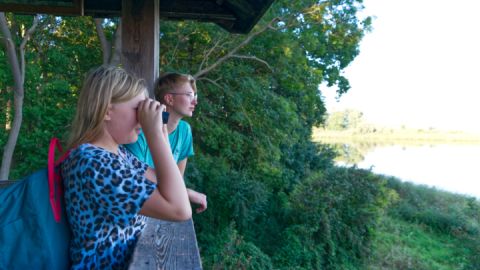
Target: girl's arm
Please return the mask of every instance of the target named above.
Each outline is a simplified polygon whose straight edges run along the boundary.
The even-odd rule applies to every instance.
[[[146,99],[139,104],[138,111],[138,117],[148,143],[151,152],[155,167],[155,172],[151,169],[147,170],[146,177],[150,180],[157,183],[157,188],[142,207],[140,213],[144,215],[156,218],[178,221],[185,220],[191,218],[192,212],[183,178],[172,156],[168,140],[168,132],[162,121],[161,114],[165,107],[158,102],[151,99]]]
[[[196,191],[192,189],[187,188],[187,192],[190,202],[200,205],[198,206],[200,207],[196,208],[196,213],[200,213],[206,210],[207,208],[207,196],[204,194]],[[183,178],[185,170],[188,158],[185,158],[177,163],[179,169],[182,176]]]

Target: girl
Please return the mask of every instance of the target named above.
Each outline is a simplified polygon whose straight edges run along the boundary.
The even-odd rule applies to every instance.
[[[191,216],[191,210],[184,182],[170,151],[167,128],[162,122],[161,112],[166,109],[163,105],[147,97],[145,83],[118,67],[103,66],[89,72],[79,96],[76,115],[73,123],[69,144],[70,154],[61,166],[64,181],[67,218],[71,226],[72,238],[70,245],[70,255],[73,269],[126,269],[138,238],[145,225],[142,215],[175,221],[188,220]],[[145,134],[154,160],[155,172],[119,145],[135,142],[141,129]]]

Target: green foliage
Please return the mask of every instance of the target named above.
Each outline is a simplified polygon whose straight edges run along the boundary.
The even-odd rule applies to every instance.
[[[463,234],[480,235],[480,203],[476,202],[474,198],[467,199],[463,196],[440,191],[424,186],[417,186],[410,183],[403,183],[394,178],[389,178],[388,185],[397,192],[402,200],[399,200],[393,209],[391,213],[402,218],[424,224],[440,232],[455,234]]]
[[[99,43],[97,39],[93,22],[88,18],[62,18],[50,16],[42,16],[36,31],[27,45],[25,60],[26,64],[25,91],[22,126],[13,157],[10,178],[17,179],[29,173],[46,165],[49,140],[53,137],[65,138],[72,117],[76,102],[76,95],[84,74],[90,67],[101,63]],[[0,142],[3,150],[8,134],[7,128],[13,118],[13,109],[12,76],[3,49],[0,53],[0,64],[2,68],[0,72],[0,100],[2,107],[0,118],[1,131]],[[10,14],[8,18],[12,23],[12,31],[18,31],[21,24],[31,23],[31,16],[14,16]]]
[[[410,183],[404,183],[397,179],[393,178],[388,178],[388,186],[397,192],[399,196],[399,200],[390,208],[389,213],[392,217],[413,223],[422,225],[426,229],[439,234],[447,235],[461,243],[464,250],[459,257],[465,259],[466,263],[464,263],[461,269],[477,269],[480,264],[480,260],[478,256],[480,248],[480,202],[474,198],[459,195],[436,190],[425,186],[417,186]]]
[[[342,84],[342,92],[349,88],[339,71],[348,64],[358,52],[358,42],[363,33],[360,23],[351,17],[357,10],[353,7],[345,11],[344,20],[340,20],[341,7],[353,2],[341,1],[326,4],[325,11],[315,11],[316,2],[289,2],[276,2],[252,32],[261,32],[274,17],[281,17],[280,21],[272,26],[279,29],[264,31],[236,53],[251,59],[231,58],[199,79],[198,86],[200,98],[194,117],[190,122],[194,131],[195,157],[189,161],[186,178],[191,186],[206,193],[209,199],[209,211],[195,217],[197,234],[202,251],[208,258],[220,230],[224,230],[234,221],[239,236],[253,244],[270,257],[275,256],[279,249],[286,250],[290,243],[284,240],[285,233],[294,236],[291,218],[288,212],[289,194],[312,173],[332,166],[333,152],[327,147],[310,143],[311,126],[321,124],[324,118],[325,109],[317,87],[327,78],[331,84]],[[183,22],[165,22],[162,26],[161,70],[194,73],[214,63],[243,41],[246,36],[235,36],[219,31],[215,26]],[[323,248],[309,244],[311,253],[300,255],[315,259]],[[348,42],[341,43],[345,36],[340,34],[343,23],[350,30],[351,38]],[[283,267],[284,263],[279,260],[274,263],[275,268]],[[311,260],[286,257],[286,261]],[[305,237],[297,242],[299,246],[309,238]],[[323,264],[310,261],[307,265]],[[301,13],[305,20],[299,18]],[[211,267],[213,263],[205,265]]]
[[[269,257],[265,254],[257,247],[254,244],[244,240],[235,229],[234,223],[233,223],[223,231],[219,233],[219,237],[216,238],[216,243],[207,252],[206,261],[204,261],[204,265],[211,265],[211,269],[273,269],[273,267]]]
[[[326,253],[322,244],[312,237],[315,233],[315,229],[304,225],[292,225],[283,232],[283,242],[277,252],[273,257],[275,261],[275,265],[278,265],[279,269],[324,269]]]
[[[14,169],[11,175],[13,180],[26,175],[32,171],[46,166],[49,141],[53,137],[64,138],[68,130],[69,124],[73,116],[73,106],[75,99],[72,94],[71,87],[64,80],[47,82],[34,91],[29,91],[25,101],[24,120],[17,146],[15,150]]]
[[[364,121],[362,112],[356,110],[346,109],[348,110],[334,112],[329,115],[326,122],[325,128],[329,130],[344,130],[351,129],[349,130],[358,129],[367,125]]]
[[[400,218],[387,215],[380,220],[373,246],[374,251],[368,262],[366,269],[378,270],[385,269],[405,269],[442,270],[473,269],[468,267],[472,264],[465,255],[469,254],[469,250],[465,246],[465,242],[461,239],[452,236],[447,234],[441,234],[431,230],[420,224],[408,222]]]
[[[290,196],[289,211],[291,225],[286,231],[285,241],[274,258],[281,265],[288,269],[292,267],[300,267],[306,269],[343,269],[349,265],[361,265],[363,259],[371,253],[370,244],[378,219],[391,199],[391,195],[385,187],[382,178],[373,174],[368,171],[351,168],[332,167],[321,173],[313,174],[297,186]],[[304,244],[303,249],[295,246],[300,243]]]

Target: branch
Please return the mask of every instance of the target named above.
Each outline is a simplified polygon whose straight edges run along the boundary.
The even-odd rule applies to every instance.
[[[278,18],[274,18],[265,26],[259,30],[250,34],[239,44],[224,56],[217,60],[216,62],[209,66],[204,69],[198,71],[194,76],[194,77],[198,78],[203,76],[220,65],[225,61],[232,57],[239,50],[248,44],[255,37],[270,29],[275,29],[272,25],[280,19]]]
[[[21,78],[23,84],[25,77],[25,48],[28,41],[31,37],[35,31],[38,24],[40,20],[40,15],[36,14],[33,19],[32,26],[29,28],[25,34],[19,47],[20,60],[20,64]]]
[[[117,25],[116,31],[115,32],[114,39],[113,44],[114,42],[113,54],[111,55],[110,64],[113,65],[117,66],[121,62],[120,55],[121,57],[122,43],[122,35],[121,37],[122,29],[122,21],[123,20],[119,19]]]
[[[169,66],[171,62],[172,63],[175,58],[175,56],[177,52],[178,47],[180,43],[181,39],[179,39],[181,38],[177,39],[177,42],[173,50],[172,54],[170,58],[165,65],[168,66]]]
[[[106,38],[102,24],[102,19],[98,18],[95,18],[94,21],[96,27],[96,31],[100,42],[103,54],[103,64],[108,64],[109,60],[110,60],[111,50],[111,46],[110,42]]]
[[[18,89],[20,89],[23,83],[20,71],[20,69],[14,43],[10,32],[4,12],[0,12],[0,29],[2,33],[8,59],[12,71],[14,82],[14,92],[19,95],[24,93],[17,93]]]
[[[238,55],[233,55],[230,57],[234,58],[249,59],[257,61],[262,63],[267,66],[268,69],[273,72],[273,70],[269,64],[264,60],[254,56]]]
[[[219,78],[215,80],[210,79],[206,77],[201,77],[203,78],[200,78],[196,81],[199,81],[204,80],[209,82],[221,89],[223,89],[223,87],[218,84],[217,81],[218,81],[221,79]]]
[[[213,47],[212,47],[205,53],[201,63],[199,67],[198,71],[202,71],[200,70],[204,67],[203,66],[208,59],[210,55],[218,46],[222,40],[223,39],[219,39],[214,45]]]

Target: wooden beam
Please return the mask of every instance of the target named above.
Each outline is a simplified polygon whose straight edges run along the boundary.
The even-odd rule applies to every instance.
[[[79,16],[84,16],[84,0],[72,0],[70,3],[66,2],[60,2],[59,0],[57,5],[54,5],[55,1],[49,4],[39,3],[35,4],[35,1],[31,1],[28,3],[11,3],[12,1],[0,1],[0,12],[11,12],[23,14],[50,14],[65,15],[72,16],[72,15]],[[11,2],[9,3],[4,3],[6,2]]]
[[[234,21],[237,19],[233,15],[231,11],[213,1],[201,1],[184,0],[180,1],[161,1],[160,6],[160,17],[163,19],[180,19],[208,21],[214,21],[218,20],[227,21]]]
[[[121,61],[125,69],[146,80],[150,96],[153,97],[153,87],[155,79],[159,76],[159,37],[160,33],[159,24],[159,0],[122,0],[122,48]]]

